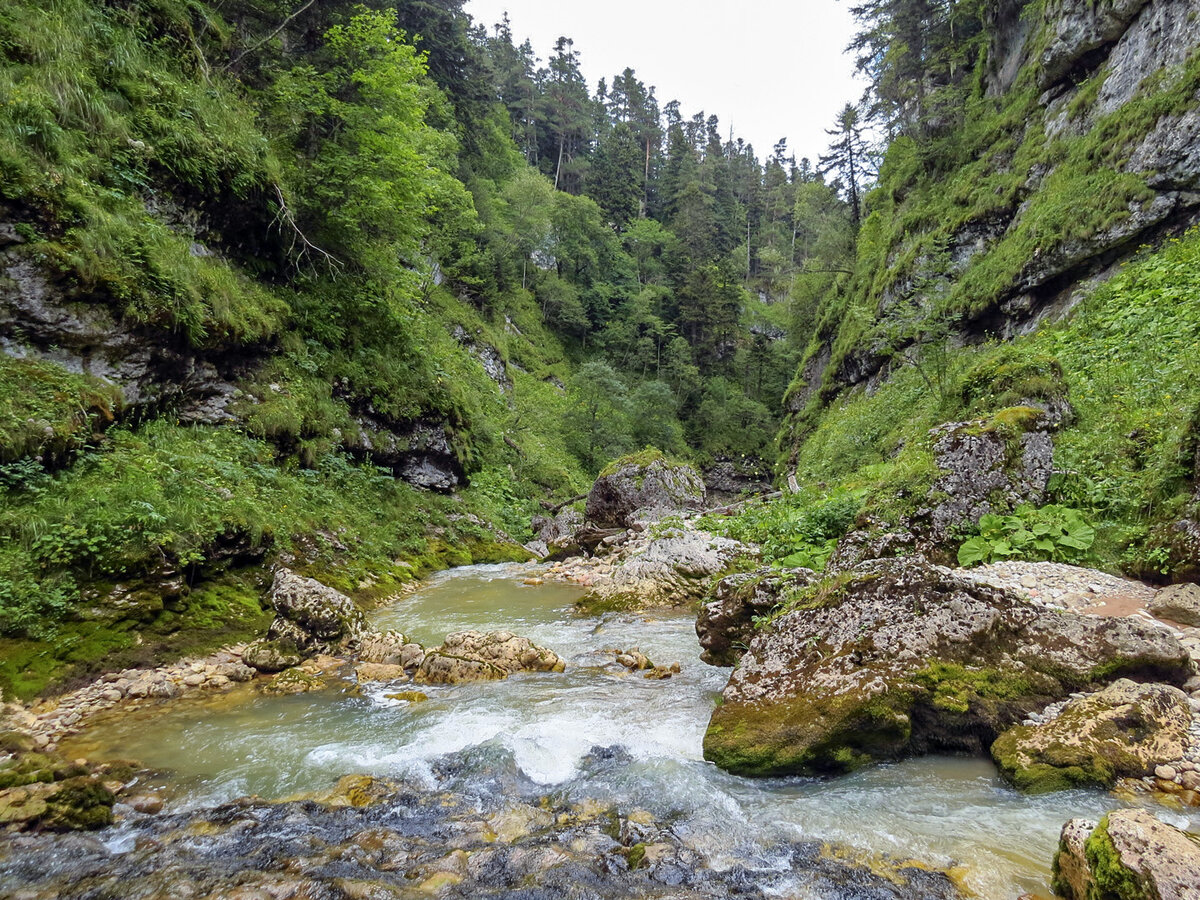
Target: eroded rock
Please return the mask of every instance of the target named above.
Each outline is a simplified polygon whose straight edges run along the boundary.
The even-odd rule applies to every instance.
[[[501,680],[516,672],[562,672],[565,668],[565,661],[552,651],[533,644],[529,639],[506,632],[486,632],[468,631],[448,635],[442,645],[427,652],[414,676],[414,682],[429,684],[453,684],[472,681]]]
[[[1184,625],[1200,627],[1200,585],[1190,583],[1169,586],[1160,591],[1147,606],[1148,611],[1158,617]]]
[[[341,593],[313,579],[300,576],[286,568],[280,567],[276,572],[269,595],[269,600],[277,615],[268,630],[266,639],[254,642],[246,650],[245,662],[261,671],[276,672],[295,664],[293,658],[338,652],[368,634],[365,618],[353,600]]]
[[[751,775],[846,772],[867,762],[935,751],[985,753],[999,733],[1080,687],[1102,685],[1124,676],[1181,684],[1190,676],[1190,658],[1177,639],[1149,622],[1043,611],[1013,593],[983,585],[917,558],[871,561],[818,587],[799,606],[755,634],[714,711],[704,742],[705,757],[732,772]]]
[[[1020,789],[1037,793],[1088,785],[1112,787],[1118,778],[1148,776],[1159,766],[1182,758],[1188,748],[1192,714],[1186,693],[1175,687],[1158,684],[1140,684],[1124,678],[1096,693],[1070,701],[1054,720],[1038,725],[1019,725],[1003,733],[990,750],[1002,773]]]
[[[702,648],[701,659],[710,665],[733,666],[740,660],[756,630],[756,620],[766,616],[783,602],[788,591],[808,586],[819,579],[814,571],[802,568],[783,570],[767,567],[748,573],[737,573],[721,579],[714,589],[714,599],[703,607],[696,621],[696,631]]]
[[[1064,827],[1054,862],[1054,891],[1068,900],[1091,900],[1120,897],[1124,900],[1193,900],[1200,895],[1200,839],[1163,822],[1145,810],[1127,809],[1113,812],[1098,824],[1080,819],[1072,820]]]

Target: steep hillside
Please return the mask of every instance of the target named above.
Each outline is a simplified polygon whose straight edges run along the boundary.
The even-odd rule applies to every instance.
[[[1095,561],[1150,577],[1192,577],[1198,570],[1196,511],[1199,317],[1194,299],[1200,283],[1200,232],[1186,230],[1200,215],[1200,18],[1191,4],[1146,0],[987,3],[977,22],[973,69],[925,70],[925,116],[914,122],[900,115],[867,208],[849,271],[823,296],[814,336],[785,400],[788,418],[782,437],[785,466],[802,487],[817,485],[860,498],[864,533],[901,533],[933,553],[951,558],[966,538],[977,537],[963,559],[1025,555]],[[1021,545],[1035,524],[1039,535],[1068,519],[1099,530],[1078,547]],[[1018,517],[1004,520],[980,517],[1019,508]]]

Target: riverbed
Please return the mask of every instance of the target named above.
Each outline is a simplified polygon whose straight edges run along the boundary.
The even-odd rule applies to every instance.
[[[530,566],[471,566],[438,574],[413,594],[371,615],[373,628],[400,630],[425,645],[438,644],[446,633],[467,629],[512,631],[555,651],[569,662],[564,674],[517,675],[503,682],[421,687],[429,700],[415,703],[387,698],[401,686],[364,684],[362,693],[332,691],[281,697],[264,695],[248,687],[150,710],[111,716],[71,743],[68,752],[102,757],[127,757],[171,773],[171,809],[208,806],[248,794],[277,799],[329,787],[341,774],[362,773],[396,777],[437,789],[487,790],[499,771],[530,781],[561,802],[599,801],[673,820],[675,831],[717,866],[732,865],[781,841],[817,839],[954,869],[966,887],[985,898],[1013,898],[1025,892],[1047,893],[1051,862],[1062,824],[1074,816],[1098,817],[1120,802],[1103,791],[1076,791],[1029,799],[1005,786],[988,760],[934,757],[878,766],[835,781],[797,778],[750,780],[729,775],[702,760],[702,734],[730,670],[702,664],[690,614],[664,613],[584,618],[572,612],[581,589],[564,584],[525,585]],[[615,664],[615,651],[637,646],[657,664],[679,663],[681,671],[668,680],[648,680]],[[1196,829],[1200,819],[1159,809],[1158,814],[1175,824]]]

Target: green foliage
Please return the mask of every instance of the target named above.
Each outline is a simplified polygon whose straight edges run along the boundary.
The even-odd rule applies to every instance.
[[[1078,509],[1054,505],[1035,507],[1025,505],[1017,508],[1012,515],[1003,516],[992,514],[984,515],[979,522],[979,534],[966,540],[959,549],[957,558],[960,565],[967,566],[982,562],[986,563],[1010,558],[1077,562],[1085,561],[1097,534]]]
[[[814,491],[808,491],[758,505],[751,505],[735,516],[707,516],[702,519],[703,527],[730,538],[761,546],[763,561],[786,567],[806,567],[822,571],[837,542],[853,525],[862,507],[862,493],[842,492],[824,496]]]

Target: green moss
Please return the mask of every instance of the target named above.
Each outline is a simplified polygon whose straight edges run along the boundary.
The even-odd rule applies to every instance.
[[[646,844],[642,842],[638,842],[623,852],[631,870],[635,870],[641,867],[645,859],[646,853]]]
[[[937,661],[931,663],[912,677],[912,681],[930,692],[933,706],[948,712],[965,713],[969,711],[973,702],[981,700],[1010,700],[1028,696],[1031,692],[1031,681],[1027,674],[1017,674],[987,667],[969,668],[960,664]]]
[[[669,456],[656,448],[650,447],[636,453],[626,455],[612,461],[600,471],[599,477],[607,477],[626,467],[646,468],[655,463],[661,463],[665,466],[686,466],[687,463]]]
[[[1138,873],[1124,866],[1108,832],[1109,818],[1105,816],[1085,843],[1084,852],[1094,881],[1097,900],[1153,900],[1158,894]]]

